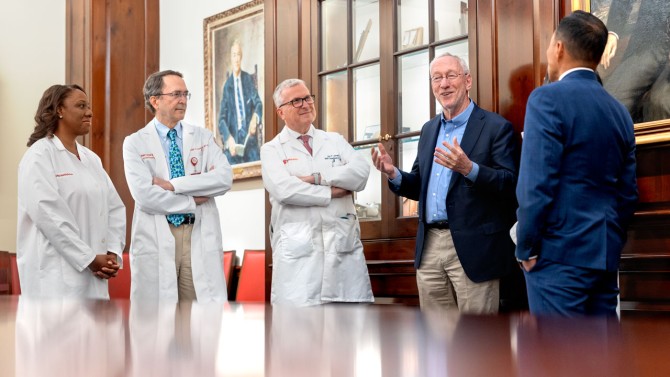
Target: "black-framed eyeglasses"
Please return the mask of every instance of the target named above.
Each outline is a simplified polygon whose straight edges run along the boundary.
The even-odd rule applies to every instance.
[[[450,82],[451,82],[455,81],[458,77],[462,75],[464,76],[468,73],[460,74],[458,74],[452,73],[445,76],[440,75],[436,75],[431,77],[431,81],[436,84],[441,83],[445,78]]]
[[[175,99],[177,99],[181,97],[183,97],[188,100],[191,96],[191,93],[188,91],[180,92],[182,91],[174,91],[176,92],[166,93],[160,93],[155,96],[163,96],[161,95],[169,96]]]
[[[290,103],[294,108],[298,108],[302,107],[303,103],[303,101],[307,103],[308,104],[313,104],[315,100],[315,95],[310,95],[303,98],[298,98],[284,103],[277,107],[280,108]]]

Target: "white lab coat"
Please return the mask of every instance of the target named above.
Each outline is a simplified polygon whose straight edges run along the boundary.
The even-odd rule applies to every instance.
[[[118,255],[117,260],[122,263],[121,256],[125,245],[126,219],[125,207],[97,155],[85,147],[77,144],[80,160],[66,149],[58,137],[44,138],[34,143],[24,155],[19,165],[18,184],[17,259],[22,295],[36,297],[52,297],[109,298],[107,280],[102,280],[94,276],[88,267],[97,254],[105,254],[110,251]]]
[[[272,207],[270,234],[273,256],[273,267],[271,300],[273,304],[288,304],[302,306],[316,305],[327,302],[373,302],[373,298],[360,235],[360,229],[352,196],[331,199],[331,185],[356,192],[364,189],[369,175],[370,165],[360,153],[355,151],[340,134],[313,129],[314,134],[312,142],[313,156],[308,153],[301,141],[293,137],[286,127],[271,141],[263,145],[261,152],[261,160],[263,183],[269,194]],[[321,185],[313,185],[304,182],[297,177],[310,175],[315,172],[321,173],[322,180]]]
[[[131,274],[131,299],[159,299],[178,300],[178,291],[175,261],[175,242],[166,218],[167,214],[194,213],[196,218],[191,237],[191,265],[196,296],[199,302],[228,300],[222,262],[222,238],[218,211],[214,198],[227,192],[232,186],[232,170],[220,147],[215,143],[211,131],[183,123],[183,148],[185,176],[170,180],[169,167],[153,120],[144,127],[124,140],[123,153],[126,179],[135,204],[132,223],[130,252]],[[165,190],[152,184],[153,176],[168,180],[175,188],[174,192]],[[206,196],[211,198],[207,202],[196,206],[193,196]]]

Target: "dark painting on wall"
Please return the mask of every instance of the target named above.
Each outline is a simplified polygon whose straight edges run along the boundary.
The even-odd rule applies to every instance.
[[[670,2],[666,0],[592,0],[586,4],[590,7],[590,12],[600,18],[606,25],[610,33],[608,44],[598,69],[605,88],[628,108],[635,123],[640,123],[670,120]]]

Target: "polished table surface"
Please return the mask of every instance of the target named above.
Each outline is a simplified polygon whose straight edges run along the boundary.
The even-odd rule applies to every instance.
[[[461,315],[457,312],[423,313],[412,307],[373,305],[329,305],[302,309],[273,307],[259,304],[137,303],[120,300],[102,301],[32,300],[24,297],[0,296],[0,376],[338,376],[670,376],[670,317],[625,317],[621,320],[600,318],[565,319],[533,317],[527,314],[484,316]]]

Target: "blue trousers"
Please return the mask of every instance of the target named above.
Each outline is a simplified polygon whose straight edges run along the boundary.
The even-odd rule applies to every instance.
[[[598,270],[566,265],[544,259],[540,256],[534,268],[529,272],[524,272],[526,280],[530,312],[537,315],[554,315],[572,317],[589,315],[610,316],[616,315],[617,299],[619,292],[618,286],[617,271]]]

